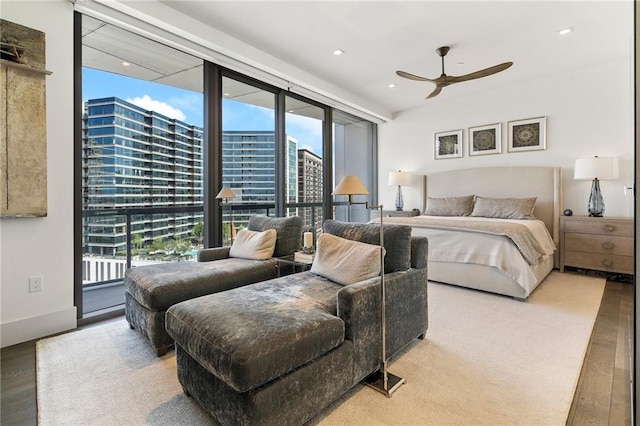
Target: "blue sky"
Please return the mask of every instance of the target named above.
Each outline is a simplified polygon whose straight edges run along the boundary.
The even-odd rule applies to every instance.
[[[155,111],[190,124],[203,127],[203,94],[147,81],[134,79],[110,73],[95,70],[83,67],[83,102],[92,99],[106,97],[117,97],[133,103],[146,109]],[[272,110],[230,100],[223,100],[223,130],[274,130],[274,111]],[[297,115],[287,114],[286,121],[286,133],[298,140],[299,148],[305,148],[321,156],[321,128],[322,124],[319,120],[311,119]]]

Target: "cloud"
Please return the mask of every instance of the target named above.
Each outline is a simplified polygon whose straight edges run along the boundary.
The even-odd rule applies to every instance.
[[[150,96],[145,94],[142,97],[128,98],[126,100],[131,103],[147,110],[154,111],[170,118],[177,119],[183,121],[186,119],[186,115],[180,110],[164,102],[152,99]]]

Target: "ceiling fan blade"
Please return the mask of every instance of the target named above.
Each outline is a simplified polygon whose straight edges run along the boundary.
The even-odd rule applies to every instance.
[[[448,76],[447,80],[450,84],[467,81],[488,76],[502,71],[512,66],[513,62],[506,62],[501,64],[468,74],[460,76]]]
[[[425,99],[429,99],[434,97],[438,95],[441,91],[442,90],[442,86],[438,85]]]
[[[434,80],[427,78],[419,76],[409,73],[402,71],[396,71],[396,75],[409,79],[419,81],[423,81],[434,82]]]

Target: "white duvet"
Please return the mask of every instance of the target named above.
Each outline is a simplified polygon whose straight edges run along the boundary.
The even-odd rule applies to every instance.
[[[519,283],[528,293],[534,289],[537,284],[537,279],[531,267],[522,255],[516,246],[508,237],[465,230],[455,231],[451,230],[435,229],[413,226],[412,235],[425,236],[429,239],[429,261],[440,262],[466,263],[486,265],[494,267],[510,278]],[[528,227],[544,250],[546,256],[553,256],[555,245],[544,223],[539,220],[514,220],[468,217],[448,217],[420,216],[421,220],[431,217],[438,219],[459,220],[467,223],[475,221],[489,221],[512,222],[522,224]],[[408,218],[405,224],[411,225],[411,218]],[[398,218],[394,218],[393,223],[399,223]]]

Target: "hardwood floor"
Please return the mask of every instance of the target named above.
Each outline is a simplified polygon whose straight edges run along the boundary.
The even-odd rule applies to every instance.
[[[569,416],[566,425],[631,425],[632,421],[631,407],[632,385],[631,368],[633,364],[633,288],[631,284],[608,280],[586,355]]]
[[[566,425],[631,425],[631,378],[633,331],[632,327],[633,309],[633,287],[630,283],[608,280],[589,345],[569,416]],[[24,425],[37,425],[35,347],[35,340],[2,349],[0,353],[0,368],[1,372],[0,389],[0,422],[3,426]],[[105,323],[102,321],[98,323],[85,325],[79,328],[89,327]]]

